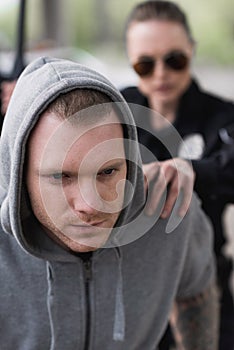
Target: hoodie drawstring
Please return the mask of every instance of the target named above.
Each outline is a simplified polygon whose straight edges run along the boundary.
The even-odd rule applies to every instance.
[[[115,250],[118,261],[118,271],[117,282],[116,291],[115,310],[114,323],[113,336],[113,340],[116,341],[124,341],[125,335],[125,314],[123,298],[123,286],[122,265],[122,256],[119,247],[116,247]]]

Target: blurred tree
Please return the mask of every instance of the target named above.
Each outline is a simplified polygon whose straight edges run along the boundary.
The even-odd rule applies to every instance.
[[[96,16],[95,17],[97,25],[97,29],[95,35],[95,39],[97,43],[98,44],[110,41],[113,37],[114,34],[112,30],[112,26],[110,12],[109,8],[110,0],[95,0],[94,3],[94,11]]]
[[[26,29],[28,42],[38,42],[39,40],[48,38],[53,40],[58,46],[65,45],[71,45],[82,48],[95,53],[98,48],[104,52],[103,47],[107,42],[106,50],[123,53],[123,40],[124,24],[131,8],[141,0],[47,0],[30,0],[27,4],[29,14],[27,16],[27,25]],[[176,0],[177,3],[182,6],[188,15],[194,35],[198,43],[197,48],[197,58],[202,59],[211,60],[225,64],[234,62],[234,0]],[[8,10],[2,10],[3,2],[0,0],[0,29],[5,35],[1,37],[9,38],[11,48],[14,47],[17,10],[17,6],[13,7],[4,7]],[[0,48],[4,44],[0,42]]]
[[[42,36],[45,39],[53,40],[57,46],[62,46],[67,45],[69,40],[68,37],[68,31],[69,25],[67,27],[65,2],[62,0],[42,0],[42,9],[43,7],[42,15],[42,19],[44,23]]]

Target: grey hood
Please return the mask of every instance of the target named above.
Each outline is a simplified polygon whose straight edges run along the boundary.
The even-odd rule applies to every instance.
[[[118,91],[105,77],[86,67],[70,61],[44,57],[34,61],[25,69],[17,83],[5,118],[1,136],[0,159],[0,187],[1,213],[1,223],[4,231],[14,236],[22,248],[33,255],[47,259],[66,260],[61,249],[44,234],[30,211],[30,206],[28,206],[23,174],[25,161],[26,146],[30,133],[37,122],[40,115],[52,101],[62,94],[78,88],[86,88],[98,90],[109,96],[113,102],[117,102],[126,123],[127,139],[131,140],[128,157],[132,160],[131,165],[128,169],[128,179],[131,183],[134,190],[133,198],[118,220],[118,225],[123,229],[115,231],[111,245],[118,246],[129,242],[135,239],[136,229],[139,220],[135,221],[144,204],[143,176],[141,170],[141,164],[137,142],[137,133],[131,113],[126,103]],[[32,233],[32,226],[37,231],[36,235]],[[121,238],[125,235],[124,243]],[[126,240],[126,233],[130,238]],[[142,235],[141,229],[138,234]]]

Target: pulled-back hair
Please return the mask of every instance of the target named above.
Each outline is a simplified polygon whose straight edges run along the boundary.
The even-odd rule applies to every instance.
[[[179,6],[175,3],[170,1],[158,0],[148,0],[150,1],[145,1],[138,4],[133,8],[129,15],[127,19],[125,33],[126,33],[130,26],[134,22],[142,22],[150,20],[164,20],[174,22],[181,24],[184,28],[191,42],[195,42],[194,41],[187,19],[185,14]]]

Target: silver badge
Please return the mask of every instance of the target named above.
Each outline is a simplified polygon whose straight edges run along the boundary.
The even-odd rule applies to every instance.
[[[205,146],[205,142],[203,136],[200,134],[190,134],[184,138],[182,143],[179,146],[178,153],[178,157],[187,159],[196,160],[201,159],[204,151]]]

